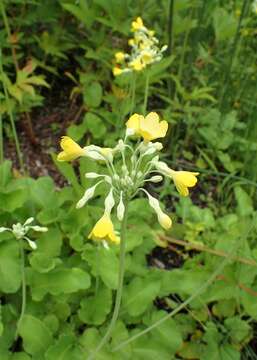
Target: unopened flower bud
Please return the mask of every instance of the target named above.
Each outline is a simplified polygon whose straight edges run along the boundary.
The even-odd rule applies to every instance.
[[[35,242],[30,240],[30,239],[26,237],[25,239],[28,243],[30,247],[34,250],[38,249],[37,248],[37,246]]]
[[[168,229],[172,226],[172,222],[168,215],[167,215],[161,210],[160,205],[158,200],[145,191],[148,196],[149,201],[149,205],[153,208],[157,215],[158,219],[159,222],[162,227],[167,230]]]
[[[94,196],[95,190],[97,186],[100,182],[98,182],[98,183],[91,187],[86,190],[82,198],[77,202],[76,207],[78,209],[82,208],[90,199]]]
[[[115,201],[113,196],[113,192],[112,187],[111,189],[105,200],[105,212],[106,214],[110,214],[115,204]]]
[[[151,182],[157,183],[162,181],[163,179],[163,177],[159,175],[156,175],[152,177],[148,180]]]
[[[118,205],[117,208],[117,217],[119,221],[122,221],[124,216],[125,208],[123,201],[123,196],[121,191],[120,198],[120,200]]]
[[[47,227],[43,227],[36,225],[35,226],[31,226],[30,228],[37,232],[47,232],[48,230],[48,228]]]
[[[23,226],[26,226],[30,224],[35,220],[33,219],[35,218],[31,217],[29,218],[25,221],[25,222]]]
[[[90,173],[86,173],[85,176],[86,178],[90,179],[94,179],[99,177],[103,175],[98,174],[94,172],[88,172]]]

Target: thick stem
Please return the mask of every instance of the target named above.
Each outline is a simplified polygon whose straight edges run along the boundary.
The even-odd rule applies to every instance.
[[[21,324],[23,317],[25,313],[26,307],[26,287],[25,268],[25,257],[23,245],[23,239],[21,239],[19,240],[20,250],[20,258],[21,274],[22,292],[22,302],[20,316],[18,321],[17,324],[16,336],[15,336],[17,339],[20,324]]]
[[[143,113],[144,117],[146,115],[147,105],[148,96],[149,88],[149,77],[150,79],[149,73],[146,73],[146,78],[145,87],[144,98],[143,109]]]
[[[125,237],[126,237],[127,220],[128,212],[128,202],[125,202],[124,207],[125,205],[124,219],[123,217],[121,228],[120,252],[119,267],[118,287],[116,293],[115,304],[113,313],[112,318],[106,333],[95,350],[88,358],[88,360],[94,360],[97,354],[108,341],[110,338],[115,325],[118,318],[121,302],[123,286],[124,273],[125,269],[125,259],[126,241]]]

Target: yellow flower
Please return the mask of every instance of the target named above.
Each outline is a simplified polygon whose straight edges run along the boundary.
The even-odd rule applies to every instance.
[[[145,64],[141,62],[141,59],[139,58],[137,58],[133,60],[128,64],[130,68],[131,67],[133,70],[137,71],[141,71],[145,66]]]
[[[189,191],[188,188],[196,186],[197,180],[196,176],[200,174],[197,172],[179,171],[175,171],[170,169],[170,175],[172,178],[176,187],[177,191],[183,196],[187,196],[189,195]]]
[[[145,64],[149,64],[153,62],[153,56],[151,52],[147,51],[143,51],[142,54],[142,60]]]
[[[60,145],[63,150],[58,154],[57,159],[59,161],[70,161],[75,159],[79,157],[84,155],[85,157],[86,150],[82,148],[74,141],[69,137],[67,136],[63,136],[61,140]]]
[[[118,76],[122,74],[123,70],[120,68],[116,66],[113,68],[113,74],[114,76]]]
[[[105,214],[98,220],[88,237],[90,239],[92,239],[96,241],[100,241],[105,240],[109,242],[112,242],[116,244],[119,244],[120,240],[120,238],[116,236],[115,231],[114,233],[114,228],[113,224],[109,215]]]
[[[168,124],[166,120],[159,121],[159,117],[157,113],[151,111],[148,115],[140,120],[140,134],[144,139],[146,141],[152,141],[152,140],[160,138],[165,137],[166,133],[168,129]]]
[[[116,62],[121,63],[123,62],[125,58],[125,54],[122,52],[117,52],[115,55]]]
[[[137,31],[143,28],[144,26],[143,21],[141,17],[137,17],[135,21],[132,22],[132,29],[130,30],[134,31]]]
[[[129,119],[126,124],[127,128],[132,129],[136,135],[143,136],[144,140],[148,142],[165,136],[168,128],[168,124],[167,121],[163,120],[164,121],[159,121],[159,117],[157,113],[153,112],[151,112],[145,117],[141,115],[137,114],[133,114]]]
[[[134,113],[129,119],[126,124],[127,128],[133,130],[135,135],[140,135],[140,121],[144,118],[143,115],[138,115],[140,114]]]
[[[131,38],[131,39],[128,40],[128,45],[133,46],[135,45],[135,40]]]

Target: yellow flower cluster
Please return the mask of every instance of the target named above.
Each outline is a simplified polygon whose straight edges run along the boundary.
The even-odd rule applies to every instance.
[[[98,160],[107,164],[109,174],[86,173],[85,176],[90,179],[101,178],[96,184],[86,190],[83,196],[78,202],[76,207],[81,208],[94,196],[95,190],[98,185],[104,182],[111,188],[105,200],[105,208],[103,216],[99,219],[93,228],[88,237],[96,241],[103,241],[106,245],[109,243],[118,244],[120,239],[115,232],[111,217],[112,211],[116,204],[118,221],[122,221],[124,214],[124,201],[128,202],[131,199],[141,190],[147,195],[150,207],[154,210],[161,226],[166,230],[172,226],[172,222],[169,216],[163,212],[158,200],[148,193],[143,187],[146,181],[155,183],[163,180],[163,176],[172,179],[179,194],[183,196],[189,196],[189,188],[194,187],[197,182],[197,172],[180,171],[176,171],[168,167],[165,162],[159,161],[159,156],[155,154],[162,149],[162,144],[158,142],[151,142],[157,139],[165,137],[168,129],[168,122],[160,119],[158,114],[152,111],[147,115],[133,114],[126,123],[127,130],[124,140],[120,139],[114,148],[102,148],[94,145],[90,145],[82,148],[77,143],[67,136],[64,136],[61,140],[61,146],[62,150],[56,158],[60,161],[70,161],[82,156],[88,157],[94,160]],[[142,141],[134,148],[128,143],[129,139],[134,136],[142,138]],[[115,169],[114,158],[119,153],[123,164],[121,168]],[[134,27],[136,28],[141,23],[135,22]],[[159,174],[148,178],[153,173]],[[130,154],[125,153],[130,150]]]
[[[113,69],[114,76],[118,76],[125,72],[138,71],[143,70],[146,66],[159,61],[162,59],[163,53],[167,49],[166,45],[161,48],[160,49],[158,45],[159,41],[154,35],[154,31],[150,30],[145,26],[140,16],[131,24],[131,30],[134,34],[133,38],[129,39],[128,43],[131,48],[131,53],[117,52],[115,55],[116,66]]]

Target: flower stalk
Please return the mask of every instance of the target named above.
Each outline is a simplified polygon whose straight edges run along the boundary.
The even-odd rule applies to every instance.
[[[108,341],[111,336],[119,315],[120,307],[121,303],[123,286],[125,267],[126,238],[127,219],[128,215],[128,201],[124,200],[124,214],[123,219],[121,225],[120,244],[119,267],[118,285],[116,295],[114,308],[112,318],[106,333],[99,344],[96,348],[94,352],[88,357],[88,360],[94,360],[97,354]]]

